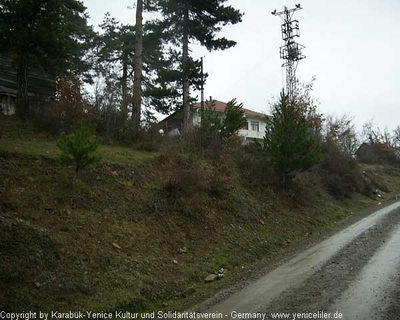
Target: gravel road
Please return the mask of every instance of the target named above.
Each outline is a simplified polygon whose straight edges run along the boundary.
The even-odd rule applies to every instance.
[[[281,319],[389,319],[400,319],[400,201],[376,211],[317,244],[294,256],[289,260],[215,304],[199,310],[206,312],[217,312],[225,319],[264,319],[279,318],[278,313],[288,313],[279,315]]]

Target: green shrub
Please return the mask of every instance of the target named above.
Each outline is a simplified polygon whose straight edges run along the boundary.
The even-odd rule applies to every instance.
[[[247,122],[246,116],[245,116],[242,103],[237,104],[236,99],[232,99],[232,100],[228,102],[226,107],[224,111],[224,116],[223,116],[221,132],[222,138],[230,138],[230,137],[238,134],[239,130],[245,126]]]
[[[62,152],[60,158],[63,163],[74,163],[76,173],[85,168],[89,165],[98,162],[101,156],[96,153],[99,144],[99,140],[95,136],[95,130],[92,126],[87,125],[85,121],[80,121],[77,126],[72,126],[71,134],[67,135],[63,133],[57,144]]]
[[[239,130],[245,126],[247,122],[242,103],[237,104],[236,99],[233,99],[228,102],[223,113],[216,110],[213,101],[209,106],[208,104],[202,114],[202,123],[200,131],[201,145],[203,150],[215,150],[219,153],[222,149],[226,141],[231,139],[233,137],[238,135]]]

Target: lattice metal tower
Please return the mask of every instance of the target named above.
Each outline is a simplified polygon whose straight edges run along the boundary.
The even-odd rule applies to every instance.
[[[282,25],[282,38],[284,42],[284,45],[280,47],[280,58],[284,60],[282,67],[286,67],[286,92],[291,100],[295,89],[296,79],[295,74],[297,67],[299,61],[305,58],[302,52],[305,47],[302,45],[295,42],[295,38],[300,36],[299,24],[298,20],[292,20],[293,16],[295,12],[302,9],[300,4],[296,4],[294,9],[289,9],[285,6],[283,12],[278,12],[275,10],[270,13],[276,16],[280,16],[284,22]]]

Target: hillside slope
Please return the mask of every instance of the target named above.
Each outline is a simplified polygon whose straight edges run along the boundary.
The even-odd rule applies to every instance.
[[[204,177],[215,173],[212,164],[206,163],[193,167],[193,160],[184,156],[175,158],[119,147],[110,152],[107,146],[102,147],[104,160],[101,164],[88,170],[76,179],[71,169],[60,165],[56,160],[55,142],[33,132],[15,135],[12,126],[8,124],[7,135],[3,129],[0,142],[0,280],[0,309],[9,311],[42,310],[136,311],[183,308],[235,282],[238,277],[252,269],[261,261],[270,261],[342,223],[360,209],[377,204],[377,200],[355,195],[344,202],[335,201],[318,186],[318,181],[307,179],[306,173],[297,189],[285,194],[278,194],[268,189],[253,188],[239,181],[234,182],[222,192],[216,192]],[[395,168],[371,166],[365,169],[385,183],[391,192],[383,195],[386,200],[393,198],[400,189],[400,170]],[[204,279],[210,274],[218,272],[222,267],[226,276],[220,281],[205,283]],[[18,146],[29,145],[31,149]]]

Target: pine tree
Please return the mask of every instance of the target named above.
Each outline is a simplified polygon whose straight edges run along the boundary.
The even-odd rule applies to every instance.
[[[160,60],[153,64],[155,77],[145,80],[146,85],[143,92],[143,96],[149,99],[150,104],[156,111],[164,114],[168,114],[178,109],[182,106],[183,86],[183,73],[181,69],[181,55],[176,49],[168,48],[167,52],[163,55],[168,58],[165,60]],[[189,56],[189,86],[198,90],[200,87],[202,81],[200,60],[194,60]],[[189,97],[189,103],[195,102],[196,98]],[[206,72],[203,76],[204,80],[209,76]]]
[[[0,51],[11,53],[17,69],[17,111],[20,116],[27,117],[29,112],[28,97],[28,73],[31,68],[37,68],[42,69],[55,78],[68,72],[74,73],[78,71],[81,72],[89,68],[82,57],[90,45],[89,39],[93,36],[92,29],[87,26],[87,18],[84,5],[80,1],[72,0],[0,0]]]
[[[218,38],[217,34],[222,28],[222,26],[229,24],[235,24],[240,22],[243,14],[231,6],[226,6],[222,4],[227,0],[159,0],[158,7],[163,17],[160,25],[166,38],[170,44],[180,46],[182,50],[181,58],[183,97],[183,126],[185,130],[189,128],[190,111],[189,106],[190,99],[189,95],[190,81],[190,70],[189,41],[192,39],[197,41],[209,50],[224,50],[236,45],[235,41],[229,40],[224,37]]]
[[[128,112],[130,80],[133,73],[134,47],[135,36],[134,31],[134,27],[121,24],[107,13],[104,18],[103,22],[100,26],[104,32],[97,37],[98,56],[97,57],[96,70],[99,75],[110,80],[114,77],[114,82],[119,84],[121,95],[121,121],[120,128],[124,131],[126,126],[125,124],[128,117]]]
[[[126,125],[129,113],[129,106],[132,105],[132,113],[131,124],[136,131],[140,126],[140,117],[142,100],[149,105],[154,95],[152,91],[154,80],[160,72],[161,66],[167,66],[172,63],[163,57],[162,46],[161,40],[154,24],[148,22],[143,25],[143,29],[142,40],[137,41],[136,36],[136,27],[122,24],[108,14],[107,13],[101,26],[103,32],[97,37],[97,49],[98,54],[96,64],[96,76],[108,82],[112,82],[119,90],[114,90],[113,94],[117,93],[121,107],[121,123],[118,127],[124,131]],[[142,43],[142,48],[138,50],[143,52],[136,55],[138,42]],[[141,70],[134,66],[139,63]],[[142,89],[144,92],[144,99],[142,99]],[[141,55],[140,62],[136,59]],[[140,80],[135,75],[140,75]],[[140,85],[140,90],[136,87]],[[138,104],[139,108],[134,107]]]
[[[228,138],[232,136],[237,134],[239,130],[245,126],[247,122],[247,120],[244,114],[243,105],[242,103],[238,104],[236,99],[232,99],[232,100],[228,102],[224,111],[224,117],[223,115],[221,135],[224,138]]]
[[[98,139],[94,138],[95,132],[94,128],[86,124],[86,122],[81,120],[76,127],[72,127],[72,131],[70,135],[63,134],[56,145],[60,148],[61,152],[60,160],[65,163],[73,163],[75,167],[75,173],[77,173],[88,166],[97,162],[100,161],[100,156],[96,153],[99,143]]]
[[[285,186],[295,177],[296,173],[303,171],[317,164],[320,156],[320,150],[310,135],[306,119],[300,108],[293,104],[289,104],[288,96],[281,92],[280,101],[273,107],[272,116],[267,118],[267,123],[264,140],[264,152],[272,163],[282,185]]]
[[[220,144],[226,139],[238,134],[238,131],[246,125],[247,120],[244,114],[242,103],[238,104],[235,99],[228,102],[223,113],[219,112],[215,109],[215,101],[211,101],[207,103],[203,112],[201,125],[202,147],[204,147],[212,141],[218,140]]]

